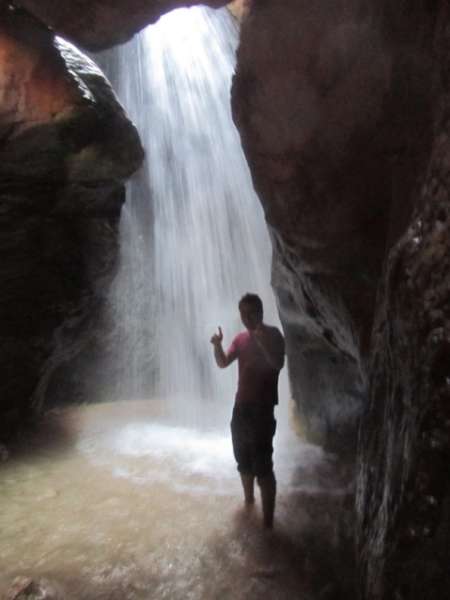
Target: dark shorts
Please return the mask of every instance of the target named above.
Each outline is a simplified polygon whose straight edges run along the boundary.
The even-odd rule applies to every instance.
[[[231,422],[231,429],[233,450],[239,472],[243,474],[251,474],[257,477],[263,477],[269,475],[273,472],[273,438],[276,428],[276,421],[273,415],[273,408],[262,411],[258,407],[235,405]]]

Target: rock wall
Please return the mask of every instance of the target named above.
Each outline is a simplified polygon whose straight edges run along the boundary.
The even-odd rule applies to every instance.
[[[406,22],[412,48],[417,54],[420,48],[427,57],[428,71],[422,80],[428,83],[432,102],[431,130],[421,140],[428,152],[409,165],[418,174],[417,183],[410,198],[402,194],[401,186],[396,185],[397,203],[413,203],[413,212],[406,229],[393,244],[387,258],[377,306],[370,358],[370,396],[360,435],[357,509],[358,513],[358,554],[361,560],[361,597],[373,600],[444,599],[449,595],[450,488],[447,474],[450,455],[450,205],[449,197],[450,141],[449,119],[450,113],[450,12],[447,4],[439,1],[428,12],[420,5],[407,21],[405,11],[397,12],[397,22]],[[421,133],[411,129],[411,138]]]
[[[365,409],[358,447],[358,555],[361,597],[373,600],[447,598],[450,585],[448,573],[450,501],[447,472],[450,447],[449,427],[450,363],[448,166],[450,154],[448,127],[449,10],[446,2],[369,2],[346,0],[314,3],[291,0],[282,3],[256,2],[243,28],[233,95],[234,114],[272,235],[274,247],[274,281],[287,338],[293,393],[310,433],[335,446],[343,445],[335,433],[352,425],[352,416]]]
[[[389,176],[390,141],[385,104],[392,76],[392,57],[372,16],[355,0],[327,1],[316,3],[291,1],[281,3],[256,2],[252,13],[243,26],[233,93],[234,115],[272,235],[274,250],[274,285],[278,293],[281,316],[286,333],[293,394],[310,435],[322,443],[338,446],[354,437],[365,394],[365,378],[361,356],[367,356],[376,295],[384,254],[391,193],[386,181]]]
[[[140,164],[143,154],[137,133],[124,114],[108,84],[98,69],[71,45],[55,37],[32,17],[22,11],[0,6],[0,191],[1,200],[0,237],[3,259],[0,268],[0,415],[1,435],[7,435],[17,422],[23,422],[30,413],[30,405],[39,406],[51,374],[62,363],[81,351],[83,338],[79,334],[87,331],[107,291],[108,283],[114,271],[117,248],[117,225],[124,194],[123,182]]]
[[[52,0],[20,0],[20,5],[60,34],[87,49],[94,50],[99,50],[127,41],[137,32],[148,24],[155,22],[163,14],[179,7],[195,5],[200,3],[214,7],[224,6],[227,2],[222,0],[167,0],[114,0],[65,0],[59,3]]]

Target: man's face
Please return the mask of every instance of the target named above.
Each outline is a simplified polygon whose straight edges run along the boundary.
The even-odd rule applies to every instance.
[[[243,303],[239,308],[242,322],[249,331],[253,330],[261,323],[263,319],[261,311],[256,308],[253,304],[249,304]]]

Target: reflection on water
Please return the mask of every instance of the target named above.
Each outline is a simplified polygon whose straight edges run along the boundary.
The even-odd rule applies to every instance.
[[[291,442],[280,435],[276,458],[280,482],[275,537],[269,540],[262,534],[259,502],[253,513],[242,513],[241,493],[231,454],[228,432],[202,432],[151,422],[155,403],[136,402],[91,406],[68,410],[53,417],[54,429],[45,428],[28,442],[22,454],[15,453],[0,472],[0,598],[19,574],[52,586],[54,597],[92,600],[138,598],[146,599],[289,598],[307,597],[316,583],[318,565],[314,567],[315,546],[307,547],[307,532],[314,528],[316,542],[324,537],[329,548],[339,543],[335,515],[345,500],[342,484],[336,481],[330,458],[314,447]],[[340,486],[340,494],[330,494],[322,483],[331,481]],[[55,434],[65,425],[66,437],[58,441]],[[302,481],[298,481],[298,468],[303,472]]]

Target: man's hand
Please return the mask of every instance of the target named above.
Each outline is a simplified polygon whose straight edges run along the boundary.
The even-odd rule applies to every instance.
[[[218,333],[215,333],[211,338],[210,342],[215,346],[221,345],[221,344],[223,340],[223,335],[221,327],[219,325],[218,329]]]
[[[257,341],[259,346],[263,345],[264,347],[270,344],[270,334],[268,337],[268,333],[263,323],[256,326],[251,332],[251,336]]]
[[[263,323],[260,323],[250,332],[258,338],[260,339],[264,336],[265,332],[265,327]]]
[[[219,325],[218,329],[218,333],[216,333],[212,336],[210,341],[214,347],[214,354],[217,365],[221,368],[227,367],[235,358],[230,355],[226,355],[222,347],[223,335],[221,327]]]

